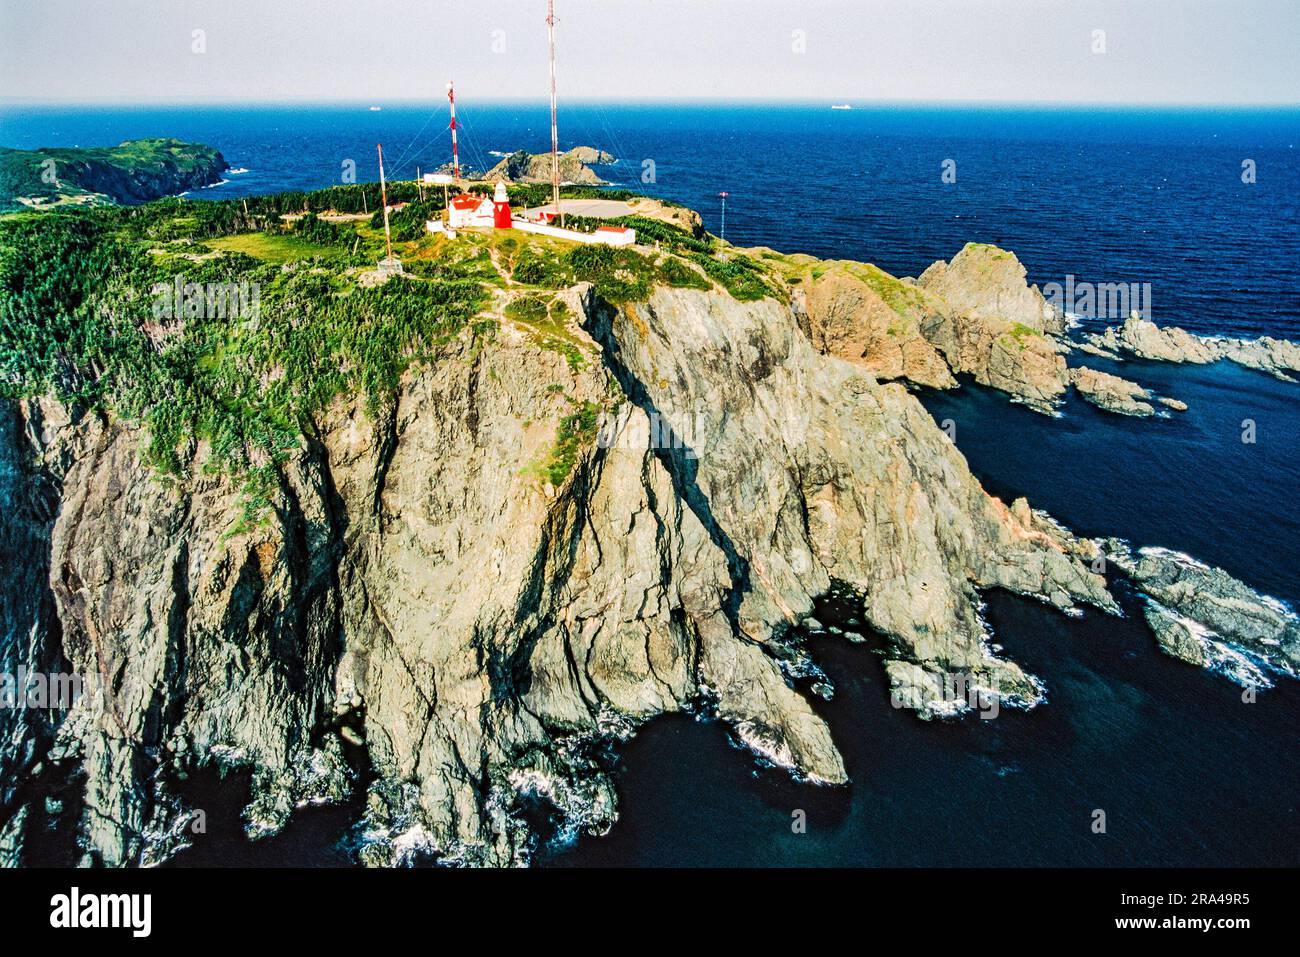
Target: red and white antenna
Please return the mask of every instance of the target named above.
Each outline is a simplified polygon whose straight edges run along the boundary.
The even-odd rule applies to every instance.
[[[383,214],[387,255],[386,259],[391,262],[393,258],[389,225],[389,210],[386,195],[386,184],[384,172],[381,144],[377,144],[381,185],[381,201],[383,205]]]
[[[564,215],[560,202],[560,188],[558,150],[557,105],[555,57],[555,29],[554,0],[548,0],[548,15],[547,19],[549,47],[551,129],[552,179],[553,205],[563,227]]]
[[[729,192],[723,191],[718,194],[721,198],[721,214],[720,239],[725,242],[726,210],[726,202]]]
[[[447,83],[447,91],[450,107],[450,124],[452,151],[453,179],[459,181],[458,140],[454,88],[453,80]]]

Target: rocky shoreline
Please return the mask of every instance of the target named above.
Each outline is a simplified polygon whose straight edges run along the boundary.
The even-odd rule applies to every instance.
[[[1297,381],[1291,373],[1300,372],[1300,344],[1265,336],[1252,341],[1235,338],[1197,336],[1177,327],[1160,327],[1135,315],[1129,317],[1122,326],[1110,328],[1089,338],[1089,345],[1112,355],[1122,352],[1144,359],[1177,363],[1203,364],[1225,360],[1267,373],[1285,381]]]

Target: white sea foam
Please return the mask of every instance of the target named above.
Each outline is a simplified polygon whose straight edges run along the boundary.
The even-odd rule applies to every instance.
[[[1210,566],[1185,553],[1159,546],[1146,546],[1138,550],[1140,555],[1169,560],[1184,566],[1206,571],[1211,570]]]

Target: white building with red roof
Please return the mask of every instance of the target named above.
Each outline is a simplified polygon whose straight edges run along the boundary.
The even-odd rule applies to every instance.
[[[493,198],[465,193],[451,198],[448,210],[448,225],[452,230],[470,227],[493,227],[495,223],[495,208]]]

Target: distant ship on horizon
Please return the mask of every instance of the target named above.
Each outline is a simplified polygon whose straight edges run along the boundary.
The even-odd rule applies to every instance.
[[[851,110],[852,106],[846,102],[842,104],[833,104],[831,107],[832,110]]]

